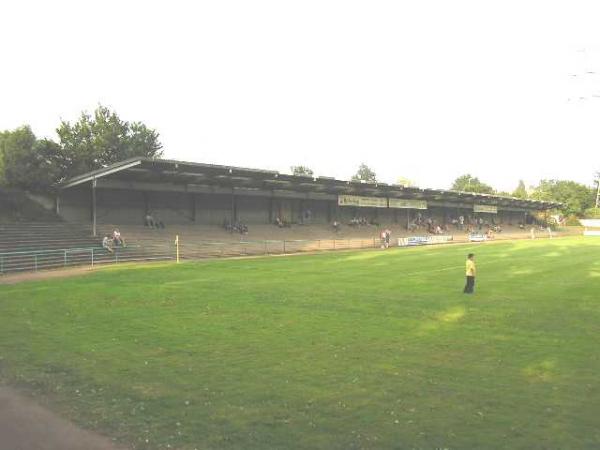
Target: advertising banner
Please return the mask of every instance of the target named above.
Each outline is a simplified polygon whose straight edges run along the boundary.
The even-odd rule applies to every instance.
[[[401,199],[393,198],[389,198],[389,207],[392,208],[415,209],[420,209],[422,210],[427,209],[427,201],[423,200]]]
[[[497,206],[491,205],[479,205],[475,204],[473,208],[474,212],[477,213],[487,213],[496,214],[498,213]]]
[[[383,208],[387,208],[388,204],[387,198],[375,197],[354,196],[348,195],[338,195],[338,205],[341,206],[369,207]]]
[[[447,235],[437,235],[435,236],[416,236],[404,238],[398,238],[398,246],[411,246],[426,245],[446,243],[453,240],[453,236]]]

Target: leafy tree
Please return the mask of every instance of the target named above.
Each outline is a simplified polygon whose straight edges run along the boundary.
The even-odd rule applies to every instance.
[[[4,173],[5,173],[4,166],[4,143],[10,132],[8,131],[3,131],[1,132],[0,133],[0,186],[5,184],[5,180]]]
[[[451,187],[452,190],[460,191],[477,193],[494,194],[495,190],[491,186],[481,182],[478,178],[473,176],[469,174],[465,174],[457,178],[453,183]]]
[[[595,208],[600,208],[600,171],[599,171],[595,173],[596,192],[595,201]]]
[[[590,208],[586,210],[585,211],[583,217],[586,218],[596,219],[600,219],[600,208],[596,208],[594,207],[595,208]]]
[[[299,165],[297,166],[292,166],[291,169],[293,175],[300,176],[307,176],[312,177],[314,173],[313,170],[305,166]]]
[[[58,144],[48,139],[38,140],[29,126],[24,126],[11,131],[3,131],[0,144],[3,162],[3,182],[9,186],[40,191],[48,189],[56,180],[60,169],[61,152]]]
[[[397,182],[398,185],[401,185],[406,187],[415,186],[415,182],[405,177],[398,177]]]
[[[159,141],[159,133],[140,122],[129,122],[121,120],[117,114],[106,107],[101,105],[94,111],[93,115],[83,112],[78,121],[72,124],[63,120],[57,130],[63,155],[62,177],[68,177],[103,167],[122,160],[138,156],[145,157],[158,158],[162,156],[162,145]]]
[[[574,215],[580,217],[584,214],[584,211],[594,206],[595,193],[594,189],[579,183],[573,181],[563,180],[541,180],[539,184],[532,193],[531,197],[538,200],[555,201],[565,204],[561,209],[562,213],[567,216]]]
[[[519,183],[517,187],[512,194],[513,197],[515,197],[523,199],[527,199],[528,197],[528,193],[525,184],[523,180],[519,180]]]
[[[359,167],[356,174],[352,176],[351,180],[357,182],[376,183],[377,181],[376,173],[371,169],[363,162]]]

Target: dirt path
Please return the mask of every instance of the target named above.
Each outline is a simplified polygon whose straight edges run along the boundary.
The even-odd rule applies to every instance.
[[[123,447],[118,447],[108,438],[80,428],[36,403],[14,389],[4,386],[0,386],[0,450],[124,450]]]
[[[24,272],[4,275],[0,276],[0,284],[15,284],[26,281],[30,281],[69,277],[89,273],[94,269],[88,266],[83,267],[76,267],[64,269],[58,269],[46,270],[35,272]]]

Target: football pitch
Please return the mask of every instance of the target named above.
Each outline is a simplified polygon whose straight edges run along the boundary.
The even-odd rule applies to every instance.
[[[16,385],[48,400],[54,410],[87,428],[95,429],[135,448],[214,449],[585,449],[600,448],[600,239],[575,238],[350,252],[336,252],[295,256],[114,267],[105,268],[85,276],[0,286],[0,369],[3,382]],[[463,295],[465,255],[474,251],[479,269],[475,295]]]

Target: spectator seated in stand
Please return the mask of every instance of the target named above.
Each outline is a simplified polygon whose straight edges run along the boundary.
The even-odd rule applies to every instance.
[[[233,232],[233,223],[227,218],[225,218],[223,222],[223,227],[226,231],[231,232]]]
[[[109,235],[105,235],[102,241],[102,247],[107,251],[110,253],[114,253],[114,251],[111,246],[111,239]]]
[[[376,227],[380,226],[379,221],[378,223],[375,219],[371,219],[369,222],[369,224],[373,226],[378,226]]]
[[[235,231],[241,234],[247,234],[248,232],[248,226],[245,224],[238,221],[233,226],[233,231]]]
[[[120,246],[124,247],[126,246],[124,241],[118,228],[113,231],[112,239],[114,247],[115,246]]]
[[[275,220],[275,224],[280,228],[291,228],[291,223],[282,220],[278,215]]]
[[[341,228],[341,223],[336,220],[334,220],[332,225],[334,229],[335,233],[339,233],[339,232]]]
[[[304,212],[300,215],[300,219],[299,224],[302,225],[310,224],[312,220],[312,211],[309,209],[307,209],[303,211]]]
[[[150,227],[154,227],[155,225],[155,221],[151,213],[149,212],[147,212],[145,216],[145,226]]]

